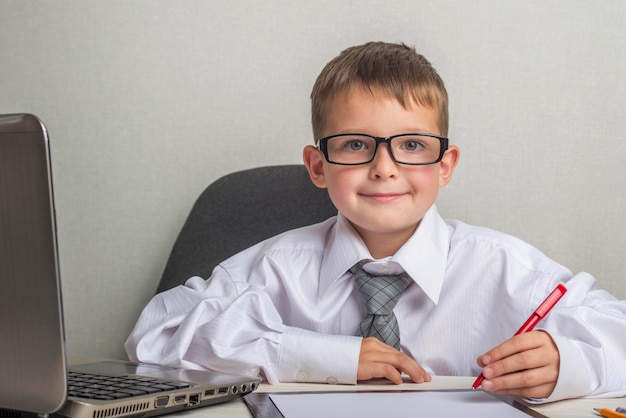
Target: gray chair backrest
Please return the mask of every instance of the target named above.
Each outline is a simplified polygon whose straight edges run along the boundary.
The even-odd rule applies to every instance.
[[[313,185],[303,165],[281,165],[256,168],[229,174],[217,180],[206,188],[196,201],[174,245],[157,290],[158,293],[184,283],[188,278],[197,275],[207,279],[216,265],[227,258],[265,239],[291,229],[320,222],[338,213],[324,189],[320,189]]]

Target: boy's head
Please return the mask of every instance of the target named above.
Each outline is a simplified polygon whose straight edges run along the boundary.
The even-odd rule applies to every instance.
[[[340,213],[353,225],[374,258],[382,258],[394,254],[412,235],[427,212],[435,202],[439,189],[449,182],[459,157],[458,147],[448,144],[447,134],[448,126],[447,95],[443,82],[428,61],[413,49],[401,44],[369,43],[364,45],[347,49],[325,66],[315,84],[312,93],[312,118],[315,140],[319,147],[308,145],[303,149],[303,159],[312,181],[316,186],[327,189],[330,197]]]
[[[361,88],[373,93],[381,94],[398,101],[405,109],[417,104],[437,110],[439,135],[448,136],[448,97],[443,81],[427,59],[415,51],[415,49],[402,44],[379,42],[370,42],[365,44],[348,48],[325,66],[314,84],[311,95],[313,133],[316,141],[322,137],[329,105],[336,96],[353,88]]]

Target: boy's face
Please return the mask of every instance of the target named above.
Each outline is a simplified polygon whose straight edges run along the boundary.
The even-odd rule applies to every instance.
[[[313,146],[307,146],[304,151],[304,162],[315,185],[327,188],[331,199],[337,208],[353,225],[359,233],[374,257],[380,258],[394,254],[414,232],[422,218],[435,201],[439,189],[448,183],[458,160],[459,151],[457,147],[451,145],[440,163],[420,166],[398,164],[391,158],[387,144],[380,144],[373,161],[365,165],[349,166],[328,163],[321,152]],[[382,137],[406,133],[427,133],[440,135],[436,109],[413,105],[407,110],[397,101],[380,94],[373,94],[358,87],[338,95],[329,105],[323,136],[345,133],[362,133]]]

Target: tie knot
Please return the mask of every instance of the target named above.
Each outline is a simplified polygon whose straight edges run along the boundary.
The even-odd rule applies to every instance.
[[[402,292],[408,287],[412,280],[404,272],[400,275],[384,275],[376,276],[365,271],[360,264],[357,264],[349,270],[353,273],[362,298],[366,306],[367,312],[374,315],[390,315],[394,308]]]

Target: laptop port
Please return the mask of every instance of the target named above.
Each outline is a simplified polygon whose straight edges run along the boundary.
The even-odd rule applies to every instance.
[[[209,390],[206,390],[204,394],[204,397],[207,398],[216,396],[217,392],[217,389],[213,389]]]
[[[191,406],[198,405],[200,402],[200,394],[191,394],[189,397],[189,406]]]
[[[248,386],[246,384],[242,384],[241,387],[241,391],[242,393],[246,393],[248,389]]]
[[[228,387],[220,387],[218,390],[218,395],[222,396],[228,394]]]
[[[186,395],[176,395],[174,399],[174,404],[176,404],[176,405],[185,403],[187,398]]]
[[[232,394],[237,394],[239,390],[239,387],[234,385],[234,386],[231,387],[231,390]]]
[[[256,382],[254,382],[250,384],[250,391],[255,391],[257,389],[257,385]]]
[[[169,401],[169,396],[160,396],[155,399],[155,408],[159,408],[167,406],[167,405]]]

